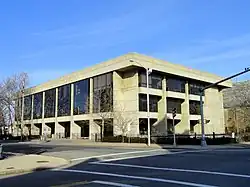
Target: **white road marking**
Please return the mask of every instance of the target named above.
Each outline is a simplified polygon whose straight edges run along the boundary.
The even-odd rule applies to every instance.
[[[145,153],[149,152],[162,151],[167,151],[163,149],[152,149],[154,150],[140,151],[126,152],[116,153],[101,155],[91,156],[87,157],[83,157],[79,158],[71,159],[71,161],[76,161],[89,159],[94,158],[98,158],[112,156],[123,155],[130,154]]]
[[[200,150],[189,150],[181,151],[173,152],[169,152],[169,154],[176,154],[189,153],[196,153],[203,152],[212,151],[209,149],[204,149]]]
[[[157,182],[168,183],[182,185],[197,187],[219,187],[217,186],[209,185],[197,183],[187,182],[183,181],[171,180],[159,178],[146,177],[138,176],[126,175],[110,173],[99,172],[89,171],[80,170],[64,169],[56,168],[58,169],[53,169],[53,171],[69,172],[74,173],[80,173],[87,174],[98,175],[114,177],[126,178],[131,179],[144,180]]]
[[[116,161],[123,160],[132,159],[146,157],[154,156],[165,155],[177,154],[190,153],[196,153],[201,152],[208,151],[210,150],[190,150],[186,151],[172,152],[160,153],[152,155],[143,155],[131,156],[125,157],[115,158],[103,160],[92,162],[90,163],[98,163],[107,162]]]
[[[170,154],[168,153],[157,153],[159,154],[149,155],[143,155],[133,156],[125,157],[115,158],[103,160],[92,162],[89,163],[96,163],[109,162],[123,160],[131,159],[140,158],[147,157],[156,156]]]
[[[111,186],[126,187],[140,187],[138,186],[125,184],[112,182],[107,181],[103,181],[95,180],[97,181],[93,181],[90,183],[102,184]]]
[[[184,169],[168,168],[162,168],[156,167],[144,166],[136,165],[112,163],[98,162],[92,162],[89,164],[95,164],[111,166],[129,167],[132,168],[148,169],[155,170],[167,171],[180,172],[197,173],[207,174],[216,175],[228,176],[233,177],[250,178],[250,175],[239,174],[231,173],[217,172],[213,171],[197,170]]]

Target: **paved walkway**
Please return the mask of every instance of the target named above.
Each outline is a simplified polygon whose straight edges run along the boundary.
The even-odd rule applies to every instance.
[[[96,147],[123,148],[127,149],[130,148],[149,148],[162,149],[160,148],[167,149],[177,148],[184,149],[199,149],[204,148],[199,145],[177,145],[175,148],[173,145],[169,145],[163,144],[165,145],[157,144],[151,144],[149,147],[147,144],[141,143],[118,143],[98,142],[94,142],[87,140],[83,140],[79,139],[75,140],[66,139],[63,139],[59,140],[50,140],[52,141],[45,143],[49,145],[64,145],[77,146]],[[243,144],[235,144],[215,145],[209,145],[205,148],[215,149],[222,148],[244,148],[242,147],[250,146],[250,144],[246,143],[241,143]]]
[[[19,173],[36,171],[46,169],[54,168],[69,164],[68,163],[68,161],[64,159],[55,157],[38,155],[25,155],[21,156],[15,156],[1,160],[0,161],[0,175],[18,174]]]

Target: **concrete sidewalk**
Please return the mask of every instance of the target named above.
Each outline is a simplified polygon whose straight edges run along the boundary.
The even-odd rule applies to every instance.
[[[67,160],[60,158],[48,156],[36,155],[24,155],[22,156],[15,156],[1,160],[0,161],[0,175],[5,175],[16,174],[41,170],[59,167],[62,166],[69,164]]]
[[[75,140],[65,139],[61,139],[63,140],[50,140],[52,141],[45,143],[48,145],[59,145],[76,146],[95,147],[112,148],[116,148],[123,149],[121,148],[128,149],[135,148],[135,149],[139,148],[152,149],[175,149],[173,148],[182,149],[204,149],[204,147],[202,147],[199,145],[177,145],[175,148],[173,145],[159,144],[151,144],[149,147],[147,144],[143,143],[116,143],[110,142],[112,143],[104,142],[94,142],[87,140],[83,140],[79,139]],[[246,148],[247,146],[247,144],[227,144],[225,145],[209,145],[206,147],[205,148],[213,149],[228,148]],[[249,147],[250,149],[250,146],[248,143]]]

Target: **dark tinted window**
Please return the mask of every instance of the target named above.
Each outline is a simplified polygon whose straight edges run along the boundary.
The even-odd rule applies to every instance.
[[[147,95],[145,94],[139,94],[139,111],[147,111]]]
[[[43,98],[43,93],[36,93],[38,94],[34,94],[33,110],[33,119],[37,119],[42,118],[42,114]]]
[[[21,121],[22,113],[22,98],[23,97],[19,98],[16,100],[15,101],[15,121]]]
[[[160,75],[156,73],[151,73],[149,76],[149,88],[162,89],[162,75]],[[140,71],[139,74],[139,87],[147,87],[147,85],[146,72]]]
[[[189,101],[189,106],[190,114],[196,115],[200,115],[201,114],[200,111],[200,102],[198,101]]]
[[[168,91],[172,91],[177,92],[185,93],[185,85],[186,81],[182,80],[180,80],[172,78],[169,78],[165,81],[167,81],[167,86],[166,90]]]
[[[146,118],[139,118],[139,131],[140,135],[147,135],[148,133],[148,119]],[[157,120],[158,119],[151,118],[150,121],[150,128],[151,126],[150,130],[150,134],[152,134],[152,126]]]
[[[66,116],[70,115],[71,99],[71,85],[65,85],[58,88],[58,116]]]
[[[103,112],[109,112],[113,111],[113,82],[112,73],[108,73],[106,74],[100,75],[93,78],[93,111],[94,113]]]
[[[31,118],[32,104],[32,99],[31,95],[29,96],[24,97],[24,115],[23,119],[26,120],[30,120]]]
[[[105,119],[104,122],[104,137],[111,136],[115,135],[113,133],[113,119]]]
[[[84,80],[74,83],[74,115],[80,114],[84,114],[89,112],[89,79],[85,80]]]
[[[189,82],[189,94],[199,95],[200,93],[200,89],[204,88],[205,86],[206,85],[198,82]],[[203,94],[204,96],[204,93]]]
[[[158,112],[158,102],[160,98],[160,97],[152,95],[149,95],[149,108],[150,112]],[[139,111],[147,111],[147,95],[145,94],[139,94]]]
[[[176,108],[176,112],[179,114],[181,114],[181,104],[182,104],[184,100],[175,98],[167,98],[167,111],[168,113],[172,113],[173,109]]]
[[[44,112],[45,118],[51,117],[55,117],[55,107],[56,93],[56,89],[50,89],[52,90],[47,90],[45,93],[45,106],[44,110],[45,110]]]

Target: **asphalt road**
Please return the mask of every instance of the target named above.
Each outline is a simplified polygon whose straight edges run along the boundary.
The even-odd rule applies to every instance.
[[[41,187],[54,186],[75,187],[88,186],[92,187],[103,186],[121,186],[125,187],[142,186],[162,186],[175,187],[179,186],[220,187],[250,187],[250,149],[246,148],[239,149],[207,150],[149,150],[125,151],[118,153],[111,153],[93,158],[84,157],[74,161],[71,165],[66,168],[62,168],[55,170],[37,172],[4,178],[0,178],[0,187],[19,186],[32,186]]]

